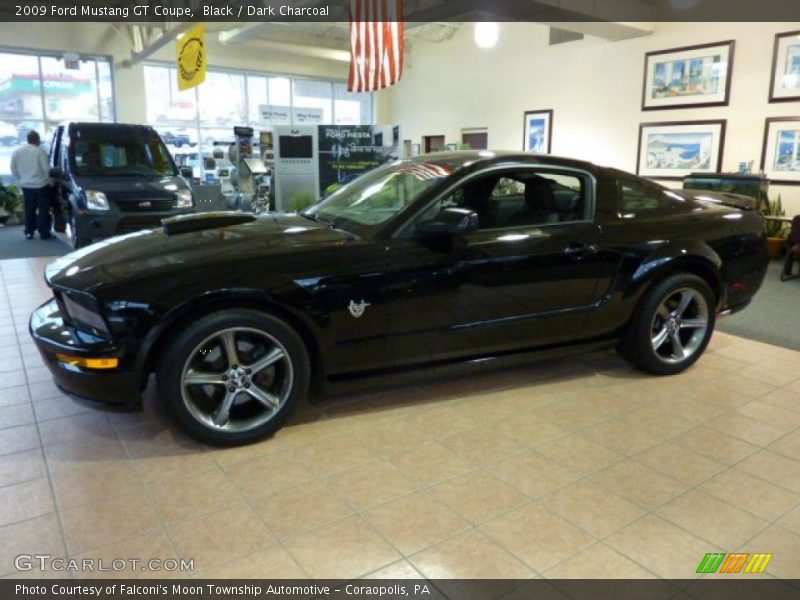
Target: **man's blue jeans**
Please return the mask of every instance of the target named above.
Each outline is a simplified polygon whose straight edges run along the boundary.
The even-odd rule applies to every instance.
[[[46,238],[51,235],[50,194],[49,186],[39,188],[22,188],[25,204],[25,233],[32,235],[37,229],[41,238]]]

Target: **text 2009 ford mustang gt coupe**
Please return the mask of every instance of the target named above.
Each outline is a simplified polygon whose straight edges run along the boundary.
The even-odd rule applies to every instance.
[[[59,259],[48,267],[45,276],[56,297],[33,313],[29,328],[60,388],[77,395],[113,403],[136,402],[151,373],[156,373],[158,394],[180,426],[203,441],[219,444],[246,443],[277,429],[313,381],[373,371],[540,350],[569,349],[615,342],[623,356],[648,374],[669,375],[693,365],[708,345],[718,313],[743,309],[761,285],[767,265],[762,216],[733,206],[742,198],[672,191],[623,172],[568,159],[511,153],[464,152],[438,154],[386,165],[355,180],[303,214],[255,216],[239,213],[202,214],[165,220],[164,227],[105,241]]]

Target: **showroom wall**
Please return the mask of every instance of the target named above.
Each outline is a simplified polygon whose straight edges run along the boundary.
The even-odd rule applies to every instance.
[[[142,63],[126,69],[115,65],[130,56],[131,51],[124,34],[109,25],[93,23],[37,23],[35,28],[14,26],[6,22],[0,25],[0,45],[5,48],[43,50],[62,52],[66,50],[82,53],[111,56],[115,64],[114,71],[117,117],[120,122],[142,123],[146,121],[146,108],[143,95],[144,85],[144,71]],[[304,75],[315,77],[346,79],[349,66],[345,63],[264,50],[254,46],[224,46],[215,41],[215,34],[208,32],[209,62],[211,67],[222,67],[282,74]],[[174,44],[170,43],[146,60],[174,62]],[[36,37],[31,36],[32,31],[36,31]]]
[[[378,95],[379,122],[398,122],[403,128],[403,137],[419,144],[424,135],[445,135],[447,143],[460,142],[462,128],[488,127],[490,149],[522,149],[524,110],[554,109],[553,153],[587,160],[632,171],[636,168],[637,142],[640,122],[686,120],[727,119],[727,132],[723,158],[723,170],[736,171],[740,162],[754,161],[754,171],[759,169],[766,116],[800,116],[800,102],[767,103],[774,33],[800,29],[800,23],[657,23],[652,35],[616,42],[593,38],[549,47],[547,28],[538,24],[501,24],[500,40],[495,48],[486,50],[476,47],[471,24],[461,27],[450,41],[439,44],[414,40],[403,80],[397,86]],[[641,111],[643,69],[645,52],[732,39],[736,41],[730,105],[721,107]],[[770,197],[781,193],[788,214],[800,214],[800,186],[771,186]]]

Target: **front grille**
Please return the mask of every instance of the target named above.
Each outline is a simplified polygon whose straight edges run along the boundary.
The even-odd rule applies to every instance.
[[[153,199],[149,200],[145,199],[140,200],[120,202],[116,203],[122,212],[163,212],[172,210],[174,201],[171,199]]]
[[[122,220],[118,223],[116,230],[116,234],[120,235],[121,234],[129,233],[145,229],[156,228],[161,227],[161,220],[163,216],[156,217],[148,216],[146,217],[129,217]]]

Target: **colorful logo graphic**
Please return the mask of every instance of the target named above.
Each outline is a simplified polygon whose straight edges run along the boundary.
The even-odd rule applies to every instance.
[[[697,573],[710,574],[716,573],[725,574],[752,573],[763,573],[774,555],[770,553],[707,553],[701,561],[696,570]]]

